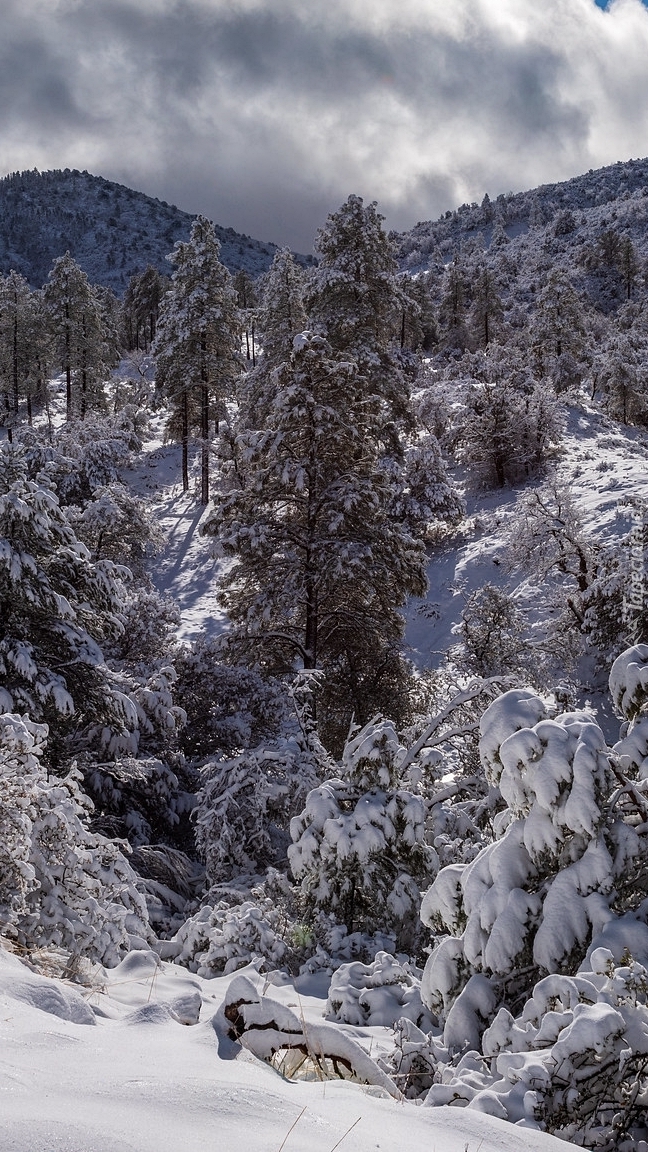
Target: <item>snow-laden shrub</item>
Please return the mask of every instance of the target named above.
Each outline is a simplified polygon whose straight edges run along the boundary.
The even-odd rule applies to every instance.
[[[0,896],[5,906],[3,913],[17,942],[26,947],[56,945],[76,956],[84,956],[112,967],[130,947],[133,935],[139,940],[150,937],[145,903],[137,885],[137,879],[119,844],[89,831],[88,824],[92,804],[79,788],[81,774],[74,769],[62,780],[47,779],[40,763],[47,734],[46,726],[33,725],[26,719],[11,714],[0,717],[0,783],[2,787],[2,821],[7,830],[6,848],[0,853]],[[15,897],[8,901],[5,894],[12,885]]]
[[[123,632],[105,647],[107,657],[137,669],[138,673],[159,665],[161,658],[168,662],[171,652],[175,655],[174,634],[180,623],[179,609],[171,598],[163,596],[154,590],[144,588],[134,589],[131,585],[128,598],[122,610]]]
[[[143,409],[127,404],[116,416],[101,416],[95,413],[88,414],[84,420],[69,420],[57,430],[50,429],[46,432],[32,428],[21,430],[21,441],[25,447],[31,477],[45,468],[55,486],[62,505],[75,504],[83,506],[101,489],[120,482],[119,470],[128,463],[133,452],[139,452],[142,447],[142,434],[147,418]]]
[[[285,913],[272,898],[258,895],[233,907],[223,900],[214,907],[207,905],[199,909],[179,930],[166,948],[165,954],[172,955],[175,962],[206,978],[228,974],[254,961],[262,960],[267,969],[279,968],[286,961],[290,952]]]
[[[392,478],[396,488],[393,504],[393,515],[406,525],[414,537],[434,541],[444,534],[450,527],[459,523],[465,513],[465,506],[447,471],[436,436],[429,433],[417,440],[405,450],[403,467],[397,469],[394,465]]]
[[[410,965],[385,952],[378,952],[374,961],[368,964],[357,961],[339,966],[332,976],[325,1012],[326,1019],[353,1025],[380,1026],[393,1026],[401,1019],[408,1019],[418,1026],[423,1023],[430,1024],[429,1016],[421,1001],[420,992],[420,981]]]
[[[628,957],[620,966],[608,948],[595,948],[588,963],[574,976],[552,974],[539,981],[517,1018],[503,1006],[481,1039],[482,1056],[474,1050],[459,1060],[448,1061],[438,1047],[437,1082],[429,1090],[425,1103],[432,1106],[451,1102],[533,1128],[549,1131],[577,1145],[614,1152],[635,1152],[648,1137],[646,1102],[648,1098],[648,969]]]
[[[544,702],[529,690],[513,690],[494,700],[482,717],[480,750],[487,779],[498,786],[508,809],[496,819],[497,838],[469,863],[444,867],[423,899],[421,917],[438,935],[424,974],[423,1000],[445,1025],[445,1042],[450,1048],[478,1047],[480,1034],[503,999],[522,995],[541,973],[575,971],[593,939],[613,918],[617,889],[642,849],[637,831],[624,818],[623,808],[608,802],[617,784],[602,731],[587,713],[567,713],[551,720]]]
[[[357,927],[366,932],[377,926],[396,930],[403,943],[413,945],[419,900],[419,884],[434,874],[437,854],[425,842],[425,805],[421,797],[399,786],[399,773],[405,754],[392,723],[377,717],[349,739],[343,753],[339,777],[330,779],[309,793],[303,812],[291,821],[290,865],[311,909],[329,911],[345,922],[349,934]]]
[[[69,512],[78,536],[86,545],[95,560],[108,559],[127,565],[138,580],[148,582],[147,564],[162,547],[164,536],[151,515],[144,501],[130,493],[121,483],[114,482],[93,490],[92,497],[79,512]]]
[[[128,572],[109,561],[93,562],[84,544],[79,541],[45,473],[32,480],[28,479],[25,451],[4,442],[0,447],[0,601],[2,605],[2,635],[0,639],[0,705],[5,710],[27,712],[33,721],[49,723],[51,759],[62,751],[56,742],[97,723],[119,731],[136,727],[136,712],[107,670],[100,645],[123,631],[120,615],[125,599],[124,579]]]
[[[277,682],[263,677],[256,671],[223,663],[223,648],[221,643],[203,637],[178,652],[173,659],[178,677],[177,692],[187,717],[182,734],[182,748],[186,755],[196,759],[211,757],[221,752],[231,755],[252,747],[277,736],[286,720],[287,696]]]

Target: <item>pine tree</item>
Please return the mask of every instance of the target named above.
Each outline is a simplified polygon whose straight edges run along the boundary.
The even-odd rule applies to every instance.
[[[50,728],[49,757],[55,767],[61,755],[63,743],[69,732],[79,733],[90,724],[106,724],[106,730],[131,728],[137,723],[133,707],[111,679],[103,659],[100,643],[122,631],[120,615],[124,600],[121,571],[108,561],[92,562],[85,546],[79,542],[65,515],[49,479],[43,474],[29,481],[24,451],[6,443],[0,452],[0,639],[0,705],[4,710],[26,712],[36,722],[46,721]]]
[[[515,361],[492,354],[474,366],[479,372],[480,378],[471,381],[460,431],[462,446],[460,453],[477,483],[489,487],[502,487],[508,483],[517,483],[538,473],[545,465],[552,448],[562,437],[562,421],[556,400],[544,383],[534,384]]]
[[[388,433],[390,420],[400,424],[408,418],[408,386],[396,353],[400,337],[402,312],[408,301],[399,281],[392,243],[382,228],[383,217],[377,212],[375,203],[364,206],[362,198],[352,194],[338,211],[330,215],[324,228],[317,233],[316,246],[319,262],[307,286],[305,302],[310,324],[327,339],[334,351],[352,357],[366,380],[368,391],[379,397],[384,409],[384,436]]]
[[[222,599],[233,623],[232,641],[237,650],[273,669],[322,668],[331,672],[328,690],[342,689],[347,699],[328,706],[329,717],[340,706],[346,725],[353,709],[363,719],[374,709],[382,687],[399,666],[398,647],[404,625],[398,609],[408,593],[420,594],[426,586],[424,550],[391,515],[394,490],[389,474],[381,465],[382,407],[379,397],[367,392],[367,382],[348,355],[335,354],[321,337],[305,335],[296,338],[292,360],[278,367],[270,380],[274,399],[267,405],[268,425],[263,430],[244,427],[234,442],[234,455],[225,472],[225,488],[207,530],[220,534],[223,549],[236,560],[223,582]]]
[[[472,319],[479,342],[483,347],[487,347],[493,336],[493,331],[497,322],[503,316],[503,305],[497,290],[496,280],[490,268],[484,266],[478,274],[473,284],[473,303],[471,313]]]
[[[635,285],[640,266],[632,240],[629,235],[624,235],[621,239],[618,258],[618,265],[623,281],[626,293],[627,301],[631,300],[633,289]]]
[[[300,883],[310,910],[331,911],[344,922],[349,935],[356,930],[395,929],[400,947],[412,947],[416,933],[416,914],[419,902],[419,885],[436,872],[437,853],[425,843],[425,802],[404,786],[400,767],[406,756],[391,722],[375,716],[366,726],[348,738],[337,774],[309,793],[302,813],[291,820],[292,845],[289,849],[290,868]]]
[[[155,344],[159,388],[170,400],[173,416],[181,426],[183,491],[188,491],[188,444],[191,424],[195,421],[199,425],[201,441],[201,502],[206,505],[209,498],[209,456],[210,418],[215,404],[221,404],[231,392],[240,370],[240,318],[236,294],[229,273],[219,259],[220,245],[216,237],[213,224],[200,215],[193,224],[189,242],[177,242],[170,259],[175,268],[170,289],[162,301]],[[217,425],[221,409],[216,409]]]
[[[545,287],[539,296],[537,311],[531,328],[531,348],[534,356],[536,376],[551,378],[557,392],[563,391],[574,384],[579,382],[583,374],[586,357],[586,330],[582,306],[576,293],[566,274],[560,270],[555,270],[550,273]]]
[[[241,416],[250,428],[262,428],[266,425],[268,404],[272,403],[273,389],[271,381],[272,373],[282,364],[290,359],[293,348],[293,338],[307,328],[307,319],[303,302],[305,280],[301,269],[296,263],[289,249],[279,249],[275,255],[272,265],[264,279],[262,303],[259,312],[259,325],[262,347],[262,355],[255,369],[242,380],[239,390]]]
[[[161,275],[153,266],[149,265],[144,271],[131,277],[124,298],[124,315],[126,342],[129,349],[142,349],[146,352],[155,340],[158,315],[163,297],[169,286],[169,279]]]
[[[237,295],[238,306],[241,314],[246,351],[246,362],[252,362],[253,368],[256,364],[256,352],[255,343],[258,297],[257,286],[247,270],[241,269],[234,276],[233,284]]]
[[[612,339],[600,358],[599,363],[598,381],[602,385],[605,399],[605,406],[609,415],[625,424],[645,424],[648,419],[648,375],[646,371],[646,342],[632,330],[630,333],[617,335]]]
[[[468,345],[468,335],[466,321],[468,289],[464,268],[456,259],[447,269],[443,283],[440,304],[440,318],[443,331],[443,345],[450,350],[454,348],[463,349]]]
[[[26,397],[28,403],[28,413],[31,418],[31,399],[42,384],[45,347],[42,316],[39,295],[31,290],[26,280],[13,270],[6,278],[0,278],[0,388],[5,400],[5,408],[12,411],[12,420],[17,420],[20,401]]]
[[[103,382],[111,358],[105,340],[102,306],[86,275],[68,253],[55,261],[44,290],[44,303],[51,335],[53,352],[66,376],[66,419],[78,414],[83,419],[90,407],[104,407]]]

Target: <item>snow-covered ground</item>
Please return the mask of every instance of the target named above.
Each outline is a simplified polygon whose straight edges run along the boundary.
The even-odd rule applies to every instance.
[[[181,622],[178,634],[181,639],[192,640],[202,633],[211,636],[219,634],[226,626],[226,617],[217,600],[219,579],[225,562],[214,555],[214,540],[200,534],[200,525],[205,511],[197,497],[200,464],[199,451],[194,444],[190,450],[190,490],[183,494],[181,479],[181,447],[177,443],[164,443],[163,432],[166,412],[151,420],[143,452],[134,462],[133,468],[124,471],[123,480],[136,494],[149,501],[152,512],[167,541],[161,554],[156,558],[152,578],[158,591],[171,597],[181,610]]]
[[[445,652],[457,640],[452,630],[458,625],[467,596],[487,582],[516,592],[524,599],[528,599],[520,587],[524,574],[512,578],[501,563],[511,517],[522,488],[506,488],[500,491],[468,495],[467,504],[468,531],[463,527],[457,541],[448,543],[432,554],[428,569],[429,589],[426,599],[411,601],[407,608],[406,640],[411,657],[420,668],[436,668],[442,664]],[[584,407],[568,408],[565,433],[557,463],[560,475],[570,486],[575,504],[582,517],[584,528],[604,543],[620,542],[632,526],[627,500],[648,501],[648,435],[640,429],[621,426],[595,410]]]
[[[419,1107],[388,1098],[383,1090],[342,1081],[292,1082],[221,1037],[214,1019],[233,976],[206,981],[179,967],[158,961],[154,953],[134,951],[116,968],[87,970],[85,985],[36,973],[0,946],[0,1148],[5,1152],[231,1152],[331,1152],[339,1146],[343,1152],[395,1152],[417,1148],[440,1152],[558,1152],[568,1146],[557,1139],[464,1109]],[[306,1022],[320,1019],[324,1001],[288,985],[269,987],[268,994],[302,1013]],[[378,1029],[353,1030],[367,1047]],[[267,980],[249,968],[245,971],[263,991]]]
[[[68,980],[54,954],[35,958],[42,976],[0,946],[0,1152],[222,1152],[315,1152],[424,1149],[434,1152],[558,1152],[566,1143],[466,1108],[422,1107],[389,1098],[381,1088],[340,1081],[292,1082],[222,1037],[214,1020],[234,976],[205,980],[148,952],[134,951],[113,971],[87,967],[80,983]],[[199,533],[202,512],[193,485],[186,496],[181,492],[179,447],[163,443],[160,418],[153,421],[144,451],[122,477],[133,490],[148,499],[167,542],[155,566],[155,585],[179,602],[183,638],[219,632],[227,625],[216,598],[223,561],[213,554],[213,543]],[[511,581],[499,561],[518,491],[507,491],[469,498],[469,529],[430,558],[428,598],[407,606],[408,643],[420,667],[440,665],[467,594],[487,581],[503,586]],[[593,411],[572,409],[560,463],[588,527],[605,539],[622,538],[630,526],[622,501],[648,495],[648,444],[644,433],[617,426]],[[322,1022],[326,992],[322,985],[273,982],[252,968],[244,970],[262,992],[291,1008],[308,1023]],[[374,1053],[386,1039],[382,1029],[341,1027]],[[192,452],[193,477],[199,461]]]

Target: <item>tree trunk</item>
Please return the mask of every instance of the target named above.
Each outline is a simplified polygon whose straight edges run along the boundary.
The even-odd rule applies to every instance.
[[[183,388],[182,395],[182,474],[183,492],[187,492],[189,488],[188,467],[188,449],[189,427],[188,402],[188,396],[186,388]]]
[[[18,318],[17,311],[18,301],[16,292],[15,297],[15,305],[16,309],[14,314],[13,331],[13,364],[12,362],[14,411],[17,417],[19,407],[18,354]]]
[[[70,311],[69,300],[66,299],[65,310],[65,318],[66,322],[65,331],[65,361],[66,383],[66,420],[70,421],[72,414],[72,397],[71,374],[71,346],[70,323]]]
[[[209,392],[208,385],[204,380],[201,386],[201,505],[206,506],[209,500]]]
[[[201,505],[206,506],[209,500],[209,374],[206,360],[207,352],[207,343],[204,334],[201,340],[201,383],[200,400],[201,422]]]
[[[307,577],[306,608],[305,633],[305,644],[304,669],[315,669],[317,665],[318,617],[318,601],[317,592],[313,585],[313,577]]]

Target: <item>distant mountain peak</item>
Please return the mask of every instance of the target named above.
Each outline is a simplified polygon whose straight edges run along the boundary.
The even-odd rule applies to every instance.
[[[150,264],[168,275],[172,269],[166,258],[177,240],[187,240],[194,216],[172,205],[86,171],[68,169],[39,172],[35,170],[9,174],[0,180],[0,272],[6,273],[13,268],[27,279],[34,288],[42,286],[54,260],[68,250],[93,282],[110,287],[119,295],[123,294],[131,276]],[[243,269],[255,277],[268,269],[278,246],[262,242],[220,225],[214,225],[221,244],[221,260],[233,272]],[[296,254],[300,264],[307,265],[313,258]]]

